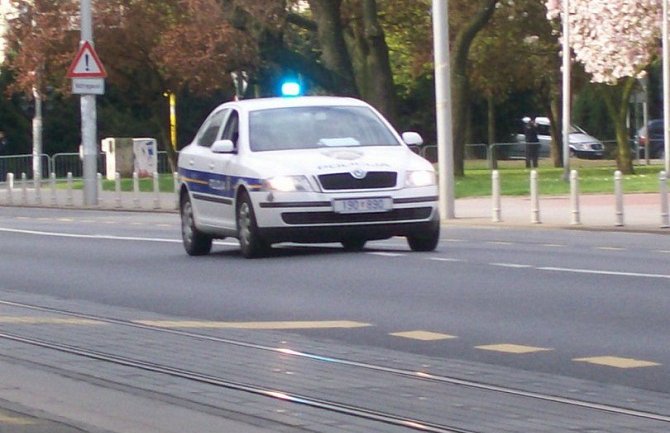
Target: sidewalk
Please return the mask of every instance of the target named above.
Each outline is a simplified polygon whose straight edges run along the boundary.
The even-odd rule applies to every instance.
[[[623,213],[617,216],[615,195],[611,194],[582,194],[579,198],[579,211],[576,215],[569,196],[540,196],[538,209],[535,213],[529,196],[502,196],[500,204],[500,221],[494,222],[494,204],[491,197],[462,198],[455,200],[455,219],[445,220],[446,225],[487,225],[501,227],[527,227],[531,226],[560,228],[633,231],[670,233],[670,229],[662,214],[661,197],[660,193],[630,193],[623,196]],[[166,212],[177,212],[178,205],[176,194],[170,193],[139,192],[141,193],[104,191],[99,194],[99,204],[95,206],[84,206],[83,191],[51,190],[47,188],[41,189],[39,196],[34,189],[28,188],[25,192],[20,188],[14,189],[10,196],[5,186],[0,184],[0,206],[53,207],[60,208]]]
[[[617,215],[615,195],[609,194],[582,194],[579,198],[579,211],[576,215],[569,196],[540,196],[538,210],[534,214],[530,196],[502,196],[500,204],[500,222],[494,222],[494,205],[491,197],[466,198],[457,199],[455,203],[456,220],[448,220],[447,224],[506,226],[532,226],[561,228],[634,231],[666,233],[670,233],[670,228],[666,227],[667,223],[662,216],[661,197],[659,193],[631,193],[623,196],[623,211],[621,215]],[[578,223],[574,223],[575,218]],[[622,221],[623,225],[618,224]]]

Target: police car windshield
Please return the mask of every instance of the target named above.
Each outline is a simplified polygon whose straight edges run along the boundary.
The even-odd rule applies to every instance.
[[[394,135],[372,110],[366,107],[335,106],[319,107],[294,107],[260,110],[251,112],[249,119],[249,141],[251,151],[267,151],[297,149],[307,149],[331,147],[388,146],[399,146],[400,144]]]

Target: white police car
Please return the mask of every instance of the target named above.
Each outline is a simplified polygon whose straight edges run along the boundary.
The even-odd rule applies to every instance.
[[[408,145],[419,145],[423,141],[417,133],[407,132],[400,136],[380,114],[366,103],[355,99],[334,97],[298,97],[245,100],[222,104],[207,117],[192,143],[182,149],[179,156],[180,202],[183,244],[189,255],[202,255],[210,252],[213,238],[233,237],[239,239],[242,254],[249,258],[263,255],[274,242],[339,242],[348,250],[361,250],[367,241],[405,235],[412,250],[429,251],[436,249],[439,238],[438,194],[434,169],[430,163],[413,152]]]

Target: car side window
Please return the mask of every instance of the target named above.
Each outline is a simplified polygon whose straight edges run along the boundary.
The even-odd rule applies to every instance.
[[[228,117],[230,110],[225,109],[212,114],[208,120],[203,124],[196,137],[196,143],[201,146],[210,147],[217,139],[226,118]]]
[[[234,147],[236,150],[238,146],[239,130],[239,115],[236,110],[232,110],[228,118],[221,138],[230,140],[234,143]]]

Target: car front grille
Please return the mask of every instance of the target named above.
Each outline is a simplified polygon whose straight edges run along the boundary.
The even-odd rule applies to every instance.
[[[318,224],[338,224],[355,223],[378,222],[386,222],[416,220],[424,220],[430,217],[432,212],[432,207],[422,207],[418,208],[407,208],[395,209],[388,212],[353,214],[343,214],[332,212],[287,212],[281,214],[283,221],[287,224],[295,225]]]
[[[361,179],[356,178],[350,173],[340,173],[320,175],[318,178],[321,185],[324,190],[354,190],[391,188],[396,186],[397,180],[397,172],[369,172]]]

